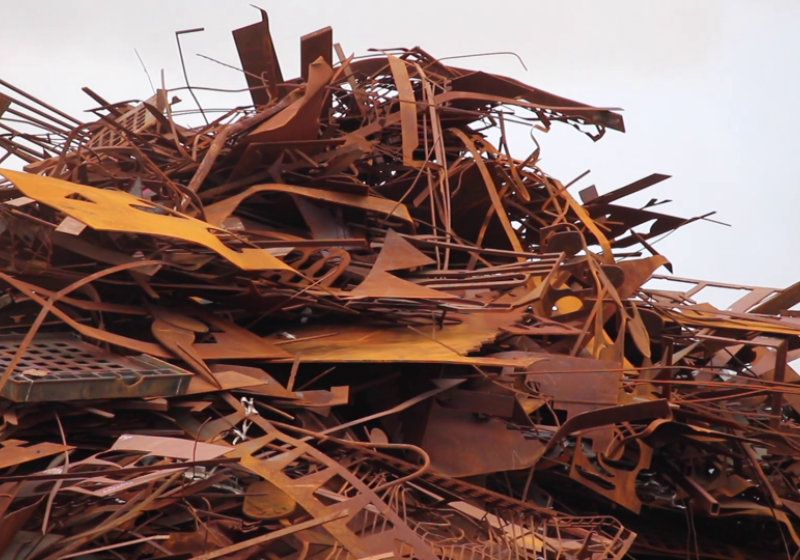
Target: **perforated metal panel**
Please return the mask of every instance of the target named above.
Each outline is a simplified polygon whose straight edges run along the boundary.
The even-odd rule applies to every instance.
[[[35,337],[18,363],[2,393],[3,397],[19,402],[54,400],[77,400],[132,397],[179,395],[187,389],[192,373],[169,363],[144,355],[132,357],[119,356],[71,336],[46,334]],[[0,371],[5,369],[11,362],[22,340],[23,336],[0,336]]]

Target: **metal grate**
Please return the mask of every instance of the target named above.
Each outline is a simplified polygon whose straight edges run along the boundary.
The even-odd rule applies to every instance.
[[[147,109],[143,103],[131,108],[124,114],[116,119],[122,129],[137,133],[141,132],[149,125],[156,122],[155,118]],[[110,147],[122,145],[126,140],[126,136],[111,125],[106,124],[106,126],[100,133],[95,135],[89,142],[89,146],[93,148],[104,147]]]
[[[192,374],[181,368],[146,355],[128,357],[117,355],[68,335],[44,335],[37,335],[19,361],[2,393],[3,397],[20,402],[47,400],[78,400],[98,398],[157,396],[179,394],[185,391]],[[11,363],[23,336],[0,336],[0,369],[4,369]]]

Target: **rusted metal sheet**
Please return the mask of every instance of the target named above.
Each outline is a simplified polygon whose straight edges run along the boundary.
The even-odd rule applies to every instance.
[[[265,105],[278,96],[279,86],[283,84],[283,78],[269,26],[268,14],[262,10],[262,21],[233,31],[233,35],[241,62],[254,104],[258,106]]]
[[[788,364],[800,356],[800,287],[782,289],[660,275],[671,263],[653,247],[654,239],[709,215],[688,219],[655,212],[656,199],[641,208],[625,205],[625,198],[669,178],[656,173],[617,189],[584,188],[579,199],[540,166],[540,148],[512,156],[507,140],[511,126],[543,131],[566,123],[599,140],[607,130],[625,131],[620,113],[563,98],[504,77],[447,65],[420,48],[389,49],[349,58],[326,27],[300,39],[300,77],[285,80],[265,12],[260,22],[233,32],[253,104],[204,123],[173,108],[175,91],[160,90],[147,100],[112,103],[85,87],[94,106],[86,123],[0,79],[0,160],[22,162],[25,171],[0,171],[0,557],[56,560],[60,558],[269,558],[273,560],[385,560],[402,557],[447,560],[622,560],[626,558],[794,558],[800,554],[800,374]],[[726,309],[710,304],[706,295],[723,289],[735,295]]]
[[[333,66],[333,29],[329,26],[307,34],[301,37],[301,78],[305,80],[309,79],[309,66],[319,58],[320,58],[330,66]]]

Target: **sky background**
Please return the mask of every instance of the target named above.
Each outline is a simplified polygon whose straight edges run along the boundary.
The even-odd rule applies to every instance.
[[[592,105],[623,108],[627,133],[608,132],[597,144],[568,126],[555,126],[549,134],[536,133],[542,148],[541,168],[566,183],[587,170],[592,172],[570,189],[575,192],[594,183],[602,194],[657,171],[673,178],[622,202],[641,206],[651,198],[673,200],[655,210],[688,217],[718,211],[713,218],[731,224],[731,228],[703,222],[691,224],[656,245],[674,264],[676,275],[779,287],[800,281],[800,260],[795,245],[800,233],[800,137],[800,0],[603,0],[460,1],[350,2],[260,2],[269,13],[272,33],[286,79],[299,75],[299,36],[330,24],[346,53],[366,54],[366,49],[420,46],[436,57],[514,50],[525,62],[527,71],[512,56],[491,56],[451,61],[453,65],[504,74],[551,92]],[[244,0],[135,0],[2,0],[0,77],[76,116],[96,105],[80,88],[87,85],[112,102],[150,97],[150,84],[133,49],[137,49],[157,88],[163,68],[167,88],[184,86],[174,31],[204,26],[204,32],[183,36],[182,42],[191,84],[234,89],[246,87],[241,73],[198,57],[199,52],[231,65],[239,65],[231,30],[258,21],[261,15]],[[249,103],[247,94],[205,94],[200,102],[209,109]],[[526,130],[516,130],[511,139],[512,154],[525,158],[533,148]],[[178,108],[191,108],[192,100],[185,92]]]

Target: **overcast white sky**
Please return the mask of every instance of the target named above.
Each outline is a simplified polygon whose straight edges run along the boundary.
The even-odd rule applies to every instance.
[[[601,194],[656,171],[674,176],[631,201],[644,203],[652,197],[673,199],[658,210],[691,217],[717,209],[717,219],[733,224],[732,229],[703,222],[687,226],[656,246],[673,261],[677,275],[780,287],[800,280],[800,261],[795,245],[800,233],[800,140],[797,135],[800,122],[800,0],[579,0],[461,1],[351,1],[260,2],[268,12],[285,77],[299,76],[299,36],[330,24],[346,53],[364,54],[368,47],[420,46],[438,57],[493,51],[516,51],[528,65],[526,72],[513,57],[488,57],[460,60],[454,64],[508,75],[549,91],[596,106],[623,107],[628,133],[609,133],[597,144],[570,128],[561,127],[538,137],[543,146],[542,168],[566,182],[590,168],[592,173],[572,190],[596,184]],[[226,88],[246,87],[241,74],[195,56],[199,52],[230,64],[239,64],[230,30],[258,21],[259,15],[248,0],[2,0],[0,77],[75,115],[95,105],[79,88],[87,85],[111,101],[149,97],[149,83],[133,50],[137,48],[158,88],[160,70],[165,69],[167,87],[183,86],[174,31],[204,26],[205,31],[182,39],[192,84]],[[248,99],[230,95],[202,98],[203,105],[231,107]],[[511,146],[523,157],[531,150],[520,130]],[[191,102],[188,95],[181,96],[187,109]]]

